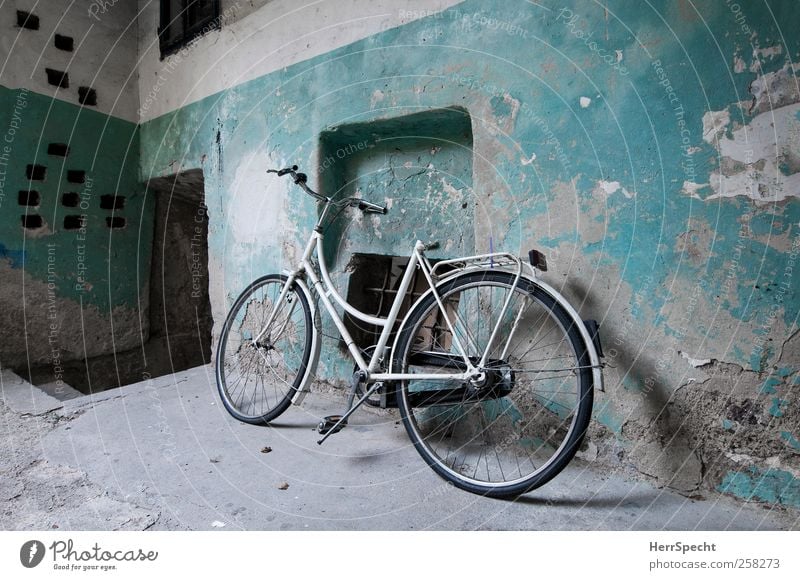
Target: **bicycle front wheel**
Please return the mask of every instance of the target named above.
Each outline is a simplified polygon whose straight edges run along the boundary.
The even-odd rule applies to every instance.
[[[217,351],[216,364],[217,385],[224,405],[230,414],[241,421],[257,424],[269,423],[287,409],[306,376],[311,355],[313,326],[310,306],[304,292],[294,284],[281,300],[280,296],[287,280],[285,275],[273,274],[258,279],[242,292],[233,305],[224,324]]]
[[[484,271],[465,274],[437,286],[443,309],[430,293],[406,317],[399,333],[394,360],[394,372],[431,375],[460,373],[467,369],[460,349],[481,372],[481,378],[471,381],[432,379],[401,381],[398,386],[398,404],[406,430],[419,453],[438,474],[461,489],[488,496],[505,497],[522,494],[546,483],[566,466],[578,449],[590,421],[592,402],[592,372],[586,345],[571,315],[551,296],[532,280],[521,279],[515,287],[515,275],[499,271]],[[485,351],[485,365],[478,366]]]

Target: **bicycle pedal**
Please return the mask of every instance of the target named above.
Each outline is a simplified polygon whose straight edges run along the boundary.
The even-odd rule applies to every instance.
[[[317,429],[318,433],[322,435],[337,433],[347,426],[347,422],[346,420],[342,422],[337,426],[336,425],[342,417],[342,415],[332,415],[323,418],[323,420],[318,424]]]

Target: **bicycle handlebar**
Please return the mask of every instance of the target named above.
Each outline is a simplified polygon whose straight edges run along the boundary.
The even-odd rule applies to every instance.
[[[358,203],[353,203],[357,208],[365,213],[371,213],[386,214],[388,210],[387,207],[382,206],[361,200],[354,200]]]
[[[266,172],[273,172],[277,174],[278,176],[282,176],[288,173],[294,172],[298,169],[298,165],[294,165],[290,168],[286,168],[279,170],[277,170],[271,169]]]
[[[305,192],[319,201],[331,202],[331,200],[308,187],[307,183],[307,174],[298,172],[298,165],[291,165],[293,166],[281,169],[268,169],[267,173],[276,173],[278,176],[291,175],[295,184],[300,186]],[[350,205],[354,206],[366,213],[373,213],[386,214],[389,208],[359,199],[351,198]]]

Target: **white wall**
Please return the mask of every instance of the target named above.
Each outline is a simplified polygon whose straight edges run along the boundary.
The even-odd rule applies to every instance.
[[[221,0],[223,27],[206,34],[178,55],[161,60],[156,33],[159,21],[158,1],[140,0],[139,36],[141,121],[149,120],[228,88],[345,45],[457,4],[458,0],[322,0],[304,3],[293,0],[251,1],[245,0]]]
[[[133,0],[101,1],[79,0],[18,0],[4,3],[0,8],[0,84],[12,89],[21,87],[78,105],[78,86],[91,86],[97,91],[97,107],[90,108],[132,121],[137,121],[138,99],[136,66],[137,46],[137,3]],[[16,14],[17,9],[39,16],[40,27],[37,31],[18,28]],[[58,88],[47,83],[46,68],[66,71],[69,76],[69,89]],[[54,33],[72,37],[74,41],[74,52],[68,52],[54,48]]]

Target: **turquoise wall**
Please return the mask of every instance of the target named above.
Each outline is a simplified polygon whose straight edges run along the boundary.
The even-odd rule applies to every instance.
[[[703,123],[709,112],[727,111],[729,118],[718,137],[734,140],[733,130],[749,126],[762,110],[753,106],[752,82],[800,57],[800,13],[792,2],[772,2],[737,13],[725,2],[639,4],[619,1],[596,4],[572,2],[550,8],[529,3],[464,2],[445,12],[413,22],[228,89],[144,124],[141,128],[141,179],[173,173],[176,168],[203,168],[211,223],[209,244],[213,261],[221,266],[211,284],[217,323],[234,296],[255,276],[291,265],[317,214],[312,200],[262,175],[267,168],[297,163],[311,174],[312,185],[324,177],[320,136],[331,129],[376,122],[454,105],[468,111],[472,123],[473,175],[461,193],[472,211],[471,242],[477,250],[492,248],[525,253],[529,247],[543,247],[551,257],[551,280],[589,317],[600,319],[613,367],[606,370],[610,392],[597,400],[597,437],[610,461],[634,448],[667,449],[672,431],[658,432],[666,407],[679,416],[685,453],[698,463],[697,472],[736,496],[757,489],[761,497],[769,496],[761,484],[744,485],[727,472],[739,469],[725,454],[731,441],[719,418],[738,423],[740,439],[754,463],[765,459],[754,434],[780,457],[793,462],[782,432],[798,435],[787,410],[796,408],[797,361],[782,358],[798,312],[798,268],[792,268],[800,208],[796,191],[780,202],[715,196],[716,174],[736,172],[735,163],[721,155]],[[350,244],[334,266],[345,266],[348,251],[373,244],[401,255],[423,232],[411,231],[389,215],[386,219],[346,227]],[[381,203],[390,197],[393,209],[414,206],[430,187],[445,199],[444,184],[421,177],[415,188],[385,192],[384,161],[376,157],[359,186],[367,199]],[[450,238],[462,225],[452,213],[427,210],[431,233]],[[323,353],[322,378],[345,377],[347,366],[334,342]],[[756,422],[734,420],[728,397],[751,402],[760,414]],[[711,394],[696,385],[730,368],[733,375]],[[772,412],[760,385],[767,385],[785,401],[781,416]],[[796,483],[774,493],[786,505],[797,505]],[[440,162],[430,155],[418,162],[443,167],[456,162],[451,154]],[[759,69],[752,50],[779,44],[783,50],[758,52]],[[780,168],[786,178],[798,169],[786,161]],[[711,360],[696,369],[685,357]],[[634,451],[628,463],[645,472]],[[783,473],[762,485],[783,485]],[[741,381],[759,386],[733,392]],[[800,97],[775,104],[794,107]]]
[[[2,157],[2,196],[0,206],[0,260],[5,284],[0,299],[8,338],[0,348],[0,358],[6,366],[34,364],[78,358],[83,352],[102,353],[112,351],[111,313],[127,326],[139,320],[141,306],[146,309],[152,235],[152,202],[146,199],[139,177],[139,137],[137,124],[25,90],[0,87],[0,108],[3,112],[2,127],[7,128],[0,147]],[[141,330],[146,340],[146,316],[144,312],[145,327],[121,329],[118,344],[120,350],[134,346]],[[114,210],[100,208],[102,195],[124,195],[124,207]],[[40,203],[30,207],[18,204],[19,191],[37,190]],[[43,228],[23,230],[21,218],[25,215],[42,216]],[[25,169],[30,164],[45,166],[44,180],[29,180]],[[65,216],[84,216],[84,228],[65,229]],[[47,154],[51,142],[70,146],[66,157]],[[64,193],[78,193],[78,206],[66,207],[61,200]],[[70,183],[67,177],[70,170],[85,171],[84,183]],[[105,219],[113,217],[125,218],[125,227],[109,229]],[[19,283],[26,284],[24,309]],[[55,342],[48,343],[54,330]],[[63,353],[52,354],[61,346]]]

